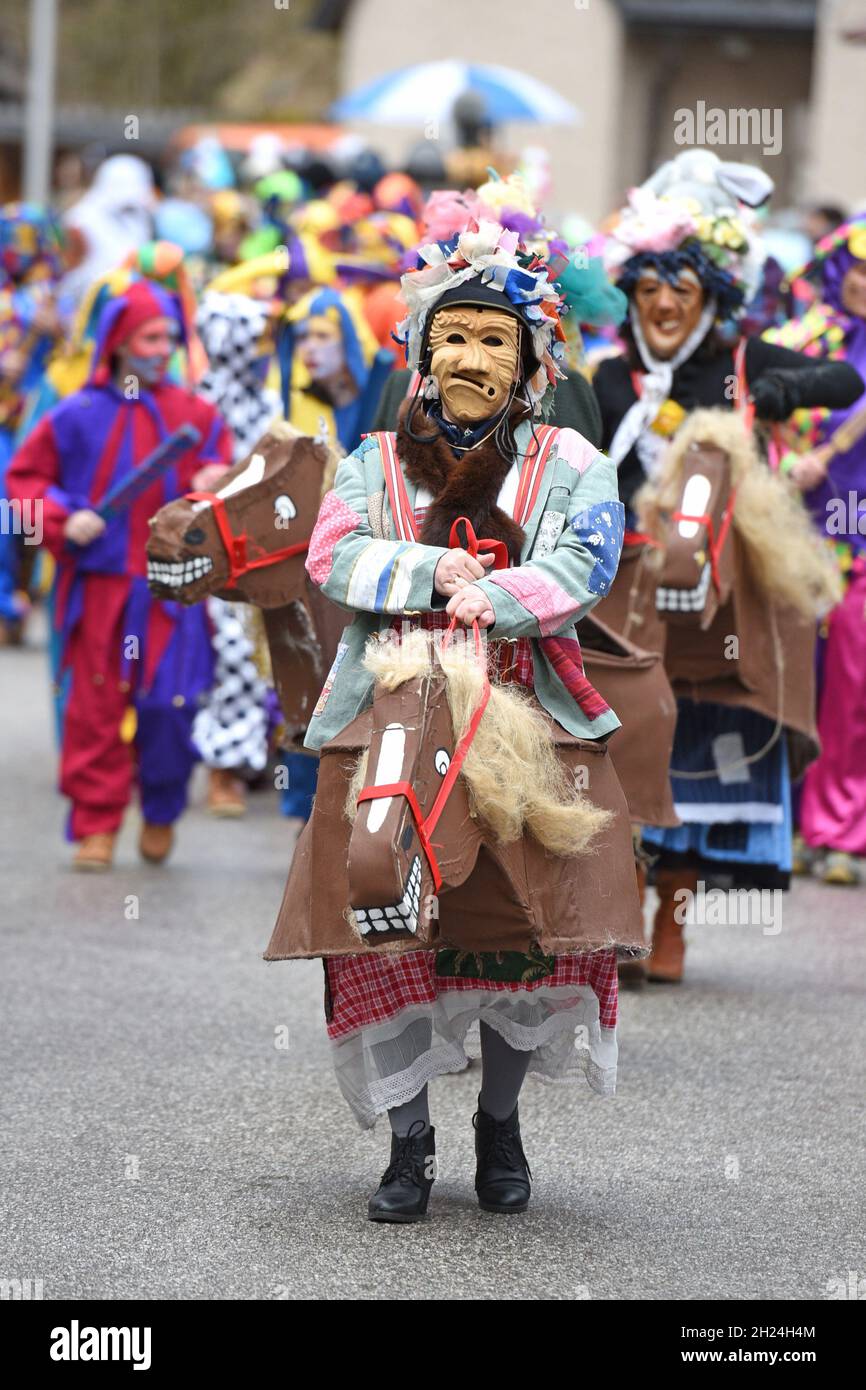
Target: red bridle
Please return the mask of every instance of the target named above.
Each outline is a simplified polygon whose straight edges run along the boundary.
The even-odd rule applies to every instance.
[[[736,489],[732,487],[719,527],[718,536],[715,535],[713,519],[709,513],[693,515],[678,511],[671,513],[671,520],[676,522],[684,521],[697,523],[706,527],[708,539],[708,547],[712,580],[717,593],[721,592],[720,579],[718,569],[718,561],[732,522]]]
[[[424,817],[412,785],[407,781],[363,788],[357,799],[357,803],[393,796],[404,796],[412,815],[418,837],[428,862],[433,879],[434,891],[438,894],[442,881],[437,858],[431,838],[476,733],[490,696],[490,687],[478,624],[475,619],[472,623],[475,641],[475,650],[481,667],[483,680],[481,697],[465,732],[457,744],[442,782],[429,813]],[[442,649],[447,645],[456,626],[456,619],[452,619],[443,637]]]
[[[238,580],[250,571],[267,567],[306,552],[309,546],[309,539],[272,551],[265,551],[244,532],[234,536],[226,513],[225,500],[213,492],[198,491],[185,494],[185,500],[210,503],[229,564],[229,576],[223,588],[235,588]],[[251,558],[248,553],[249,546],[254,546],[259,553]]]

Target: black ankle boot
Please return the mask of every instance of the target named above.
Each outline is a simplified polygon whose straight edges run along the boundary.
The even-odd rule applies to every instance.
[[[500,1213],[522,1212],[528,1207],[531,1173],[522,1147],[517,1106],[505,1121],[497,1121],[482,1110],[479,1096],[478,1109],[473,1118],[477,1164],[475,1184],[479,1205],[483,1210]]]
[[[391,1160],[383,1175],[378,1189],[368,1201],[368,1219],[376,1221],[406,1223],[424,1219],[435,1174],[435,1130],[431,1125],[428,1129],[420,1119],[413,1122],[406,1136],[391,1135]]]

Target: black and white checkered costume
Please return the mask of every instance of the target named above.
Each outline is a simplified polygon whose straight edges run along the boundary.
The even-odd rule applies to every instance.
[[[214,632],[215,682],[206,705],[201,708],[194,721],[192,737],[205,763],[212,768],[259,772],[265,768],[268,755],[268,685],[254,662],[255,645],[250,630],[253,615],[248,606],[211,598],[206,602]],[[264,385],[260,344],[268,323],[265,305],[243,294],[221,294],[210,291],[203,296],[197,315],[197,328],[211,363],[198,388],[201,394],[219,408],[234,435],[234,462],[246,457],[273,419],[281,414],[278,394]]]

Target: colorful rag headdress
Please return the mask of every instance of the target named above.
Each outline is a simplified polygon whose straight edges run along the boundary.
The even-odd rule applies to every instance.
[[[773,181],[757,167],[725,162],[708,150],[689,151],[664,164],[650,179],[630,193],[628,204],[608,231],[604,247],[605,269],[628,295],[644,269],[651,266],[664,276],[674,278],[684,267],[693,270],[706,290],[715,298],[719,319],[738,314],[756,293],[765,256],[751,210],[767,200],[773,189]]]
[[[508,231],[498,221],[472,221],[467,229],[447,241],[428,244],[419,249],[419,266],[402,277],[401,294],[409,312],[394,335],[406,348],[408,366],[425,371],[425,350],[430,324],[446,293],[448,304],[484,301],[516,316],[526,331],[527,345],[542,371],[527,378],[526,389],[535,415],[549,412],[556,380],[563,377],[564,335],[560,319],[562,298],[550,278],[550,267],[537,255],[526,250],[515,231]],[[424,397],[434,398],[437,390],[433,377],[426,376]]]

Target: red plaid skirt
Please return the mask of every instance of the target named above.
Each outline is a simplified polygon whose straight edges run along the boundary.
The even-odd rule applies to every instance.
[[[439,994],[449,991],[483,990],[516,992],[544,987],[589,986],[598,998],[600,1028],[611,1029],[616,1027],[618,995],[616,952],[613,948],[601,951],[556,955],[552,974],[528,983],[502,982],[466,977],[436,976],[436,951],[414,951],[401,955],[325,958],[325,967],[332,1014],[327,1026],[328,1036],[333,1040],[342,1039],[368,1026],[380,1024],[393,1018],[408,1006],[434,1002]]]
[[[439,993],[468,990],[515,991],[551,987],[589,986],[599,999],[599,1027],[610,1030],[616,1026],[618,998],[616,950],[556,955],[552,974],[528,983],[495,981],[472,977],[438,976],[436,969],[437,951],[415,951],[400,955],[326,958],[324,962],[330,1011],[327,1030],[332,1041],[342,1039],[364,1028],[391,1020],[406,1007],[435,1002]],[[513,682],[533,689],[533,665],[530,639],[520,638],[516,640],[494,639],[488,642],[488,667],[490,679],[502,683]],[[445,629],[450,621],[444,610],[422,615],[414,621],[427,629]],[[392,626],[399,631],[407,619],[397,618]],[[423,513],[416,513],[416,522],[423,520]]]

